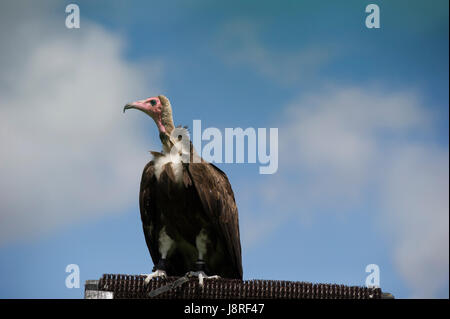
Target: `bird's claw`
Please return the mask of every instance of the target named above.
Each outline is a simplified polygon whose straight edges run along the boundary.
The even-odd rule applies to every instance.
[[[145,276],[146,277],[144,281],[144,285],[148,285],[153,278],[161,278],[166,279],[167,277],[167,275],[165,271],[163,270],[156,270],[156,271],[150,274],[141,274],[141,276]]]
[[[220,276],[216,275],[210,276],[206,275],[205,272],[201,271],[197,271],[195,272],[191,271],[186,274],[186,277],[197,277],[199,280],[199,285],[202,286],[204,285],[204,279],[220,279]]]

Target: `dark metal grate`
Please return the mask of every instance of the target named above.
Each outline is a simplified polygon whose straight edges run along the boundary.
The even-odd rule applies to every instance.
[[[203,287],[199,286],[197,278],[192,278],[182,286],[154,297],[158,299],[277,299],[379,299],[384,296],[380,288],[371,288],[330,284],[316,284],[304,282],[283,281],[273,280],[255,280],[215,279],[205,280]],[[98,283],[98,291],[112,291],[115,299],[151,298],[147,295],[151,290],[156,289],[174,281],[179,277],[169,277],[166,279],[157,278],[152,280],[148,286],[144,286],[144,276],[134,275],[104,274]]]

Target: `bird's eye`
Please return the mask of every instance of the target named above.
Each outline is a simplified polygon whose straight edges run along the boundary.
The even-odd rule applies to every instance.
[[[157,104],[156,100],[150,100],[150,104],[153,106],[155,106]]]

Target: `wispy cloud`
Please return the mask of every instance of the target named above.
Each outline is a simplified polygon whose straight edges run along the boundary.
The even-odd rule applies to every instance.
[[[317,73],[318,69],[324,65],[330,62],[336,53],[334,48],[330,45],[318,45],[310,44],[301,49],[288,50],[285,48],[282,50],[277,50],[268,46],[261,38],[261,31],[258,24],[243,20],[235,20],[224,25],[217,36],[217,42],[216,44],[219,55],[229,65],[247,68],[267,78],[284,85],[291,85],[299,81],[305,81]]]
[[[159,65],[150,63],[139,65],[130,64],[123,57],[125,44],[123,39],[84,19],[79,30],[71,30],[64,28],[64,19],[59,20],[44,12],[31,16],[18,14],[20,8],[15,7],[14,25],[18,27],[1,34],[2,53],[0,60],[3,71],[0,75],[0,144],[2,148],[0,155],[0,244],[19,239],[28,239],[48,232],[62,225],[97,216],[121,211],[136,203],[141,171],[149,157],[146,152],[152,145],[136,132],[137,118],[132,115],[124,117],[121,111],[125,102],[149,95],[149,89],[156,93],[158,83],[149,81],[146,75],[151,71],[153,81],[158,81]]]
[[[392,160],[386,170],[384,183],[382,185],[382,210],[380,216],[381,227],[392,237],[392,250],[394,263],[403,278],[411,289],[413,298],[431,298],[448,285],[449,259],[449,156],[448,149],[422,144],[414,143],[395,150]]]
[[[449,257],[448,253],[449,213],[448,148],[437,143],[432,129],[434,120],[415,92],[392,92],[378,88],[348,87],[337,87],[325,88],[318,93],[296,99],[286,107],[283,121],[278,123],[280,128],[280,173],[272,177],[271,181],[260,187],[259,195],[265,202],[265,210],[278,213],[254,216],[261,225],[254,229],[248,242],[255,242],[284,221],[295,219],[305,222],[313,220],[316,214],[344,214],[348,211],[362,210],[370,202],[380,229],[380,236],[387,236],[391,242],[390,248],[395,266],[415,297],[434,297],[448,282]],[[243,221],[243,234],[248,225]]]

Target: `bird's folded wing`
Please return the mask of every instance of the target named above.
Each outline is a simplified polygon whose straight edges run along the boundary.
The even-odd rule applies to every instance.
[[[238,212],[233,192],[231,186],[225,173],[212,164],[205,162],[201,163],[195,163],[187,164],[189,172],[195,187],[200,198],[205,212],[211,216],[213,220],[216,220],[219,228],[225,237],[228,252],[235,269],[238,277],[242,278],[242,267]]]

